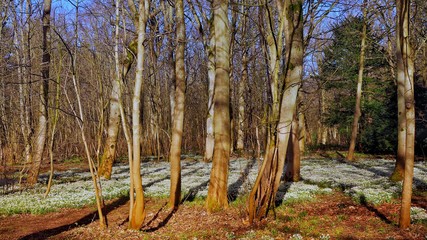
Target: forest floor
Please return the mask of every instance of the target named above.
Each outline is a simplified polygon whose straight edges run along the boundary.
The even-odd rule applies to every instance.
[[[421,223],[413,224],[409,230],[400,230],[397,225],[400,206],[398,202],[381,204],[374,206],[356,203],[349,197],[340,192],[334,194],[320,195],[310,201],[282,205],[276,209],[276,218],[271,214],[267,219],[252,226],[247,225],[244,220],[245,216],[245,209],[244,202],[232,203],[228,210],[208,215],[205,210],[201,201],[183,203],[177,211],[171,211],[166,208],[167,199],[147,198],[147,219],[142,231],[133,231],[127,230],[128,202],[120,199],[109,203],[107,213],[109,229],[100,231],[96,215],[96,209],[92,207],[87,207],[80,209],[64,209],[59,212],[50,213],[41,215],[19,214],[0,219],[0,239],[7,239],[172,239],[418,239],[425,240],[427,233],[427,225]],[[425,199],[418,196],[413,199],[425,207],[427,203]]]
[[[160,191],[164,179],[163,171],[169,171],[162,162],[151,169],[145,169],[146,173],[156,173],[152,180],[146,176],[146,188],[151,194],[146,200],[147,216],[142,231],[127,231],[129,203],[126,196],[112,197],[107,201],[105,209],[109,226],[108,230],[99,230],[95,206],[89,203],[71,208],[67,206],[42,212],[33,212],[35,208],[22,209],[22,213],[13,210],[10,214],[0,213],[0,239],[176,239],[394,239],[427,239],[427,218],[415,219],[409,230],[400,230],[397,225],[399,216],[400,202],[395,193],[388,195],[387,193],[399,190],[399,186],[387,182],[385,175],[392,165],[392,161],[383,160],[365,161],[359,164],[350,164],[328,159],[315,159],[302,162],[303,182],[281,186],[282,202],[268,218],[250,227],[246,222],[246,207],[245,192],[240,189],[246,188],[244,182],[253,181],[254,171],[247,169],[257,169],[257,164],[241,165],[241,160],[231,164],[230,189],[239,182],[235,188],[239,195],[233,198],[227,210],[208,215],[204,207],[203,195],[205,182],[201,180],[209,170],[206,166],[191,162],[184,162],[184,175],[199,188],[192,187],[184,193],[184,203],[174,212],[167,208],[167,195],[156,195],[154,191]],[[425,215],[427,207],[426,174],[426,162],[418,164],[415,173],[415,189],[413,199],[413,206]],[[71,185],[88,178],[83,172],[81,176],[70,175],[70,169],[76,170],[77,164],[70,164],[66,175],[56,181],[56,185]],[[25,197],[24,193],[10,193],[2,197],[17,202],[13,195]],[[120,182],[120,173],[125,173],[121,167],[115,171],[116,182]],[[44,204],[42,200],[32,199],[33,205]],[[10,203],[0,198],[0,208]],[[201,178],[188,178],[190,174]],[[45,209],[51,205],[42,205]],[[60,170],[67,170],[67,166]]]

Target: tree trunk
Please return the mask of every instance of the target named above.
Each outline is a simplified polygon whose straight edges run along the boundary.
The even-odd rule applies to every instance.
[[[246,88],[248,80],[248,52],[246,40],[243,40],[242,52],[242,63],[241,78],[239,82],[238,89],[238,112],[237,135],[237,140],[236,148],[239,152],[244,149],[244,140],[245,136],[244,132],[245,124],[245,98]],[[243,19],[241,23],[241,32],[242,38],[246,37],[247,14],[246,7],[243,5],[241,10]]]
[[[102,157],[100,163],[99,171],[99,175],[104,177],[107,179],[111,178],[112,167],[115,161],[117,148],[118,134],[120,127],[120,113],[119,100],[120,82],[117,81],[117,79],[113,79],[112,84],[112,89],[110,95],[110,101],[109,118],[107,130],[107,137]],[[134,56],[136,53],[136,38],[130,42],[128,47],[126,49],[127,53],[125,58],[119,67],[120,75],[120,81],[124,81],[129,71],[131,66],[134,61]]]
[[[214,148],[214,127],[213,123],[214,113],[214,101],[213,103],[215,84],[215,30],[214,26],[211,22],[209,25],[210,29],[209,42],[207,47],[206,45],[206,50],[208,57],[208,114],[206,122],[206,137],[205,152],[204,161],[209,163],[212,159]]]
[[[47,107],[48,101],[49,74],[50,64],[50,53],[51,43],[50,22],[51,0],[44,0],[43,7],[43,13],[42,17],[43,29],[42,50],[43,52],[41,66],[42,83],[40,86],[40,94],[41,98],[39,108],[39,113],[37,129],[34,135],[33,145],[32,160],[32,164],[29,175],[27,181],[30,185],[34,185],[37,181],[44,151],[46,139],[48,123],[48,111]]]
[[[116,8],[116,13],[115,36],[115,46],[114,50],[115,64],[115,80],[119,86],[118,97],[118,101],[121,120],[122,126],[126,141],[127,145],[128,154],[129,170],[131,174],[133,171],[133,164],[132,145],[132,141],[130,129],[126,116],[125,111],[123,106],[123,102],[122,93],[124,88],[123,83],[124,78],[127,71],[125,68],[126,64],[120,64],[119,55],[119,39],[120,11],[120,0],[115,0]],[[129,206],[129,222],[132,222],[132,215],[134,203],[134,190],[133,177],[130,177]],[[133,63],[133,54],[125,54],[128,56],[124,62]],[[136,44],[130,44],[134,46]],[[128,68],[131,66],[128,64]],[[137,52],[133,50],[130,51]]]
[[[303,154],[304,154],[305,150],[307,133],[306,123],[305,114],[302,112],[299,113],[298,122],[298,137],[300,153]]]
[[[112,85],[112,89],[110,95],[110,101],[109,118],[107,132],[107,137],[102,157],[100,163],[99,171],[99,175],[104,177],[107,179],[111,178],[112,167],[116,156],[116,151],[118,135],[120,123],[120,115],[119,104],[118,100],[120,87],[118,82],[113,78]]]
[[[367,23],[366,25],[367,17],[367,4],[366,0],[365,0],[362,6],[363,12],[363,26],[361,38],[361,45],[360,56],[359,69],[357,85],[356,100],[354,115],[352,126],[352,131],[348,153],[346,158],[349,162],[354,160],[354,153],[358,131],[359,120],[361,115],[361,109],[362,85],[363,81],[364,63],[365,58],[366,40],[366,33]]]
[[[148,10],[149,8],[149,0],[139,0],[139,15],[137,28],[138,30],[137,61],[135,83],[135,87],[133,97],[132,117],[133,151],[133,171],[131,176],[133,179],[136,196],[135,203],[133,207],[132,216],[129,217],[130,221],[130,228],[137,230],[141,228],[146,216],[144,195],[140,168],[141,160],[140,152],[141,148],[141,112],[140,114],[141,106],[141,94],[143,86],[144,56],[145,51],[144,44]]]
[[[248,51],[244,50],[245,52],[242,59],[242,75],[241,79],[239,83],[239,97],[238,114],[237,135],[237,144],[236,149],[239,150],[243,150],[244,148],[244,134],[245,112],[245,103],[244,94],[246,91],[246,86],[248,78],[248,69],[247,52]]]
[[[398,137],[396,161],[394,170],[390,178],[393,181],[399,181],[403,180],[405,168],[406,149],[407,139],[406,141],[407,133],[407,124],[405,100],[405,81],[406,76],[405,71],[405,66],[402,49],[402,45],[404,40],[402,36],[396,35],[396,53],[397,69],[396,73],[397,79],[397,96],[398,118],[398,126],[397,137]],[[402,25],[396,25],[396,31],[402,31]]]
[[[291,133],[292,134],[289,140],[288,150],[286,160],[286,171],[285,176],[287,181],[296,182],[300,181],[300,146],[298,128],[299,130],[299,124],[295,114],[292,122]]]
[[[285,80],[286,80],[281,92],[281,98],[279,118],[276,129],[277,136],[274,142],[270,142],[267,146],[271,149],[267,149],[266,157],[258,174],[258,176],[249,196],[248,208],[249,214],[249,222],[253,223],[254,219],[261,219],[266,217],[269,209],[275,203],[275,198],[283,171],[290,135],[293,116],[296,108],[296,102],[299,88],[302,78],[303,50],[303,33],[302,10],[303,0],[285,0],[283,4],[279,1],[278,5],[279,19],[282,20],[286,42],[286,46],[290,46],[286,51],[286,65],[284,66]]]
[[[414,82],[413,75],[414,77],[414,66],[412,52],[409,39],[409,26],[410,0],[397,0],[397,24],[396,22],[397,30],[396,30],[398,42],[396,55],[398,60],[398,76],[401,71],[404,73],[405,93],[404,97],[406,110],[406,141],[405,162],[402,195],[402,201],[399,224],[400,228],[405,229],[409,227],[410,223],[410,214],[412,191],[414,160],[415,126]],[[399,64],[400,60],[403,64]],[[403,69],[399,68],[403,65]]]
[[[230,156],[230,114],[229,109],[230,95],[229,78],[230,60],[229,56],[230,38],[230,30],[228,16],[228,0],[214,0],[213,6],[215,37],[215,90],[214,99],[215,109],[213,122],[215,138],[213,158],[213,163],[211,172],[207,198],[206,203],[207,211],[210,213],[214,211],[228,207],[227,189],[229,160]]]
[[[177,36],[176,51],[176,60],[175,62],[176,66],[175,70],[176,74],[176,82],[175,105],[173,121],[172,136],[170,151],[171,174],[170,197],[169,204],[172,209],[178,206],[180,202],[181,190],[181,167],[180,163],[182,138],[183,132],[184,119],[185,97],[186,80],[185,75],[185,60],[184,62],[186,36],[185,29],[184,13],[183,0],[176,0],[176,23],[177,25],[176,30]]]

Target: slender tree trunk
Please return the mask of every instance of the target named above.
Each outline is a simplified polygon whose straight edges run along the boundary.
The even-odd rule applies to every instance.
[[[302,153],[303,155],[305,151],[307,132],[306,123],[305,114],[302,112],[299,113],[298,122],[298,134],[299,140],[298,138],[299,143],[299,147],[301,155]]]
[[[141,147],[141,112],[140,114],[141,106],[141,94],[143,86],[144,56],[145,52],[144,43],[146,31],[147,16],[149,7],[149,0],[139,0],[139,15],[137,28],[138,30],[137,61],[135,83],[135,87],[133,97],[132,119],[133,149],[133,170],[132,175],[136,196],[135,202],[133,209],[132,216],[129,217],[130,221],[130,228],[137,230],[141,228],[146,215],[145,208],[145,204],[140,167],[141,161],[140,151]]]
[[[257,178],[251,191],[248,202],[249,219],[249,223],[253,223],[254,219],[260,219],[265,218],[271,205],[274,206],[275,198],[283,171],[290,135],[293,116],[296,109],[296,102],[299,88],[302,78],[303,51],[303,33],[302,10],[303,0],[286,0],[282,3],[278,1],[278,8],[280,16],[280,20],[282,20],[286,42],[286,46],[290,46],[286,50],[286,64],[284,68],[285,84],[282,89],[281,96],[279,119],[276,129],[277,133],[277,137],[273,143],[269,142],[269,146],[274,151],[268,151]]]
[[[19,84],[19,103],[21,132],[23,137],[24,145],[24,163],[26,164],[31,163],[31,145],[30,141],[31,135],[31,129],[29,116],[28,87],[30,83],[30,76],[28,68],[30,67],[29,60],[30,59],[29,52],[31,47],[29,41],[26,41],[25,35],[30,36],[29,20],[30,18],[30,4],[27,0],[25,9],[24,7],[24,2],[21,2],[19,11],[18,11],[13,3],[12,8],[15,15],[13,40],[14,44],[16,61],[18,65],[17,69]],[[18,18],[18,12],[25,13],[26,17]],[[24,26],[19,26],[20,20],[23,22]],[[25,165],[23,171],[25,171]]]
[[[245,136],[244,132],[245,124],[245,97],[246,88],[248,80],[248,50],[246,40],[243,40],[242,52],[242,61],[241,78],[239,82],[238,89],[238,112],[237,133],[237,138],[236,148],[239,152],[244,149],[244,140]],[[247,15],[246,6],[244,6],[245,2],[244,0],[241,7],[242,19],[241,25],[241,33],[243,38],[247,37]]]
[[[298,131],[299,127],[298,120],[296,117],[295,113],[292,123],[291,132],[292,135],[289,139],[288,150],[286,159],[287,165],[286,174],[285,172],[286,180],[293,182],[298,182],[300,179],[300,156],[299,135]]]
[[[396,53],[397,69],[396,73],[397,81],[397,96],[398,118],[398,126],[397,137],[398,137],[396,161],[394,170],[390,178],[393,181],[400,181],[404,179],[405,164],[407,144],[407,122],[406,113],[407,109],[405,105],[405,81],[406,76],[405,71],[405,66],[403,54],[401,46],[404,44],[403,36],[396,35]],[[396,25],[396,31],[398,35],[398,31],[402,31],[403,25]],[[399,21],[403,21],[404,20],[396,19]],[[397,2],[401,3],[401,1],[399,0]],[[396,23],[399,24],[399,22]]]
[[[215,36],[215,90],[214,99],[215,109],[213,122],[215,138],[213,158],[213,163],[211,172],[207,198],[206,203],[207,211],[210,213],[214,211],[228,207],[227,189],[228,177],[228,171],[230,155],[230,114],[229,110],[230,94],[229,80],[230,59],[229,55],[230,41],[230,30],[228,16],[228,0],[214,0],[213,5]]]
[[[320,92],[321,96],[320,97],[320,116],[318,136],[318,143],[322,145],[326,145],[327,143],[328,134],[328,130],[324,123],[326,110],[325,103],[325,89],[322,88]]]
[[[133,171],[133,164],[132,145],[132,141],[130,129],[127,121],[125,111],[123,105],[123,101],[122,94],[124,86],[123,85],[123,81],[130,65],[129,63],[128,66],[129,66],[126,70],[126,64],[121,64],[119,58],[119,37],[120,9],[121,0],[115,0],[116,8],[116,14],[115,37],[115,49],[114,47],[115,55],[115,74],[116,72],[115,80],[119,86],[118,97],[118,101],[121,120],[122,126],[126,141],[127,145],[128,154],[129,168],[130,173],[134,172]],[[130,180],[130,187],[129,196],[130,200],[129,209],[129,222],[132,222],[132,215],[134,203],[134,189],[133,178],[131,175]],[[125,54],[127,57],[125,61],[133,62],[133,54]],[[123,52],[127,52],[126,48]]]
[[[245,103],[244,94],[246,91],[246,86],[248,79],[248,67],[247,52],[248,51],[244,50],[244,54],[242,60],[242,72],[241,79],[239,83],[239,96],[238,114],[237,135],[237,144],[236,149],[239,150],[243,150],[244,148],[244,134],[245,112]]]
[[[211,162],[214,150],[214,126],[213,122],[214,114],[214,103],[215,77],[215,35],[215,30],[214,25],[211,22],[209,25],[210,29],[209,42],[207,47],[206,45],[206,50],[208,57],[208,115],[206,121],[206,139],[204,161],[207,162]]]
[[[175,105],[173,122],[171,146],[170,151],[171,176],[170,195],[169,204],[171,208],[175,208],[180,204],[181,188],[181,163],[180,159],[184,120],[185,98],[186,79],[185,76],[185,60],[184,62],[186,34],[185,30],[184,11],[183,0],[176,0],[176,35],[177,39],[176,48],[176,58],[175,62],[176,66],[175,70],[176,74],[176,82]]]
[[[110,95],[110,99],[109,118],[107,130],[107,137],[102,157],[100,161],[99,171],[99,175],[107,179],[111,179],[112,167],[116,157],[118,134],[120,127],[120,113],[119,100],[120,82],[117,81],[117,79],[113,79],[112,84],[112,89]],[[136,43],[135,39],[129,43],[126,52],[127,52],[126,57],[123,62],[119,67],[120,73],[120,81],[124,81],[125,78],[130,69],[132,64],[134,61],[134,56],[136,53]]]
[[[62,60],[62,56],[60,56],[60,61],[59,59],[56,81],[56,86],[55,107],[53,111],[54,113],[51,123],[51,131],[49,144],[48,149],[50,164],[50,173],[48,181],[47,188],[45,193],[44,198],[46,198],[50,192],[53,181],[54,171],[53,155],[54,155],[53,151],[53,147],[54,145],[57,126],[58,121],[59,117],[60,102],[61,90],[61,78]]]
[[[414,86],[414,63],[412,59],[412,52],[409,39],[409,30],[410,0],[398,0],[397,3],[397,32],[396,30],[398,42],[396,55],[399,60],[403,62],[403,64],[398,64],[398,75],[402,70],[404,73],[405,91],[404,100],[405,98],[406,116],[406,142],[405,161],[402,197],[402,201],[399,224],[400,228],[405,229],[409,227],[410,223],[410,213],[414,165],[415,121]],[[403,65],[403,69],[399,68]]]
[[[77,76],[77,54],[79,37],[78,33],[79,11],[79,1],[77,1],[75,5],[76,9],[75,16],[75,26],[74,33],[75,31],[74,42],[74,54],[61,36],[59,36],[67,50],[71,61],[72,81],[77,104],[77,111],[73,106],[73,104],[70,99],[66,90],[65,95],[69,105],[74,115],[76,123],[79,126],[81,138],[88,163],[94,188],[96,204],[99,218],[99,222],[101,229],[107,228],[107,222],[103,212],[104,202],[102,196],[102,191],[101,184],[98,180],[96,167],[91,156],[88,142],[86,138],[85,130],[86,124],[84,114],[81,98],[80,89],[80,85]]]
[[[349,162],[354,160],[354,152],[358,133],[358,129],[359,121],[361,114],[361,106],[362,88],[364,68],[365,53],[366,45],[366,31],[367,25],[366,27],[367,15],[367,4],[366,0],[365,0],[362,7],[363,11],[363,26],[361,38],[361,47],[360,54],[359,69],[357,85],[356,100],[353,123],[352,124],[352,131],[348,153],[346,158]]]
[[[49,74],[50,64],[50,54],[51,42],[50,23],[51,0],[44,0],[43,7],[43,13],[42,17],[43,29],[42,50],[43,52],[41,66],[42,83],[40,86],[40,95],[41,99],[40,104],[38,123],[33,142],[32,163],[29,175],[27,181],[30,185],[34,185],[37,181],[44,151],[46,139],[48,122],[48,111],[47,107],[48,101]]]

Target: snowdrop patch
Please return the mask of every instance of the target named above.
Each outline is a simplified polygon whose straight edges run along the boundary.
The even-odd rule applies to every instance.
[[[346,163],[329,159],[310,159],[301,161],[301,174],[303,181],[295,183],[285,183],[280,186],[277,198],[286,202],[313,198],[317,194],[325,194],[332,193],[334,188],[340,189],[358,201],[364,201],[375,204],[389,201],[401,194],[402,183],[392,183],[388,178],[393,170],[394,161],[380,159],[376,160],[366,160],[354,163]],[[45,185],[37,184],[34,189],[30,189],[5,195],[0,198],[0,215],[7,215],[21,213],[44,213],[67,207],[81,207],[95,202],[93,190],[93,184],[89,173],[74,170],[55,173],[54,183],[51,192],[47,198],[43,198]],[[184,159],[181,164],[182,168],[182,186],[183,196],[190,194],[195,197],[206,197],[212,163]],[[145,162],[140,165],[145,194],[152,196],[165,196],[169,195],[170,173],[169,162]],[[258,164],[256,160],[240,159],[230,161],[229,172],[229,194],[235,197],[249,192],[257,176]],[[112,199],[129,195],[129,167],[125,165],[113,166],[112,176],[110,180],[102,180],[102,193],[105,199]],[[427,168],[426,163],[416,163],[414,171],[414,188],[421,190],[427,190]],[[48,175],[40,175],[39,182],[46,182]],[[414,216],[427,219],[427,216],[415,211]]]

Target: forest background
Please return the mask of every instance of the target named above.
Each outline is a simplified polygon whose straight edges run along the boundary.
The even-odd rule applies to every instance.
[[[127,130],[120,130],[120,117],[132,120],[130,125],[140,126],[141,135],[133,140],[136,147],[141,142],[141,155],[166,160],[175,153],[171,147],[174,136],[174,108],[182,105],[185,115],[182,128],[182,152],[204,155],[206,161],[212,161],[214,111],[213,106],[212,54],[220,51],[212,49],[213,21],[213,9],[209,2],[187,1],[183,3],[183,16],[184,35],[180,35],[175,3],[167,1],[153,1],[137,4],[102,1],[75,1],[54,2],[49,10],[50,23],[46,22],[46,5],[38,1],[2,1],[1,10],[0,114],[1,120],[0,157],[3,166],[17,164],[23,165],[22,173],[30,183],[36,183],[42,158],[58,162],[86,156],[91,164],[99,168],[100,175],[110,178],[112,161],[126,155],[129,148],[125,137]],[[350,143],[356,98],[356,86],[359,75],[363,35],[366,43],[360,120],[357,124],[359,132],[356,148],[359,152],[396,155],[398,147],[398,110],[396,42],[396,7],[394,1],[383,0],[362,2],[346,1],[302,1],[300,16],[304,33],[302,41],[304,67],[297,100],[294,120],[299,151],[304,152],[320,149],[346,149]],[[273,85],[274,79],[284,79],[286,74],[294,69],[290,59],[276,58],[279,65],[287,65],[284,69],[271,68],[273,40],[276,45],[277,56],[284,56],[291,48],[280,43],[290,40],[281,31],[280,4],[237,1],[226,6],[227,31],[229,52],[228,83],[230,94],[226,95],[224,116],[229,115],[230,130],[224,138],[231,140],[229,152],[259,157],[263,149],[267,149],[276,117],[269,114],[278,102],[275,90],[285,88],[285,83]],[[415,152],[422,158],[427,146],[425,125],[427,73],[427,26],[424,14],[427,9],[425,1],[417,0],[410,5],[409,41],[413,50],[415,94],[416,125]],[[138,83],[144,86],[139,98],[140,104],[136,106],[134,88]],[[179,74],[174,65],[182,58],[185,75]],[[181,58],[177,49],[183,42],[185,49]],[[184,105],[174,94],[186,95]],[[144,38],[138,35],[140,26],[144,26]],[[138,56],[142,45],[145,49],[144,58]],[[133,154],[139,158],[140,154],[133,148]],[[140,13],[136,17],[136,6]]]

